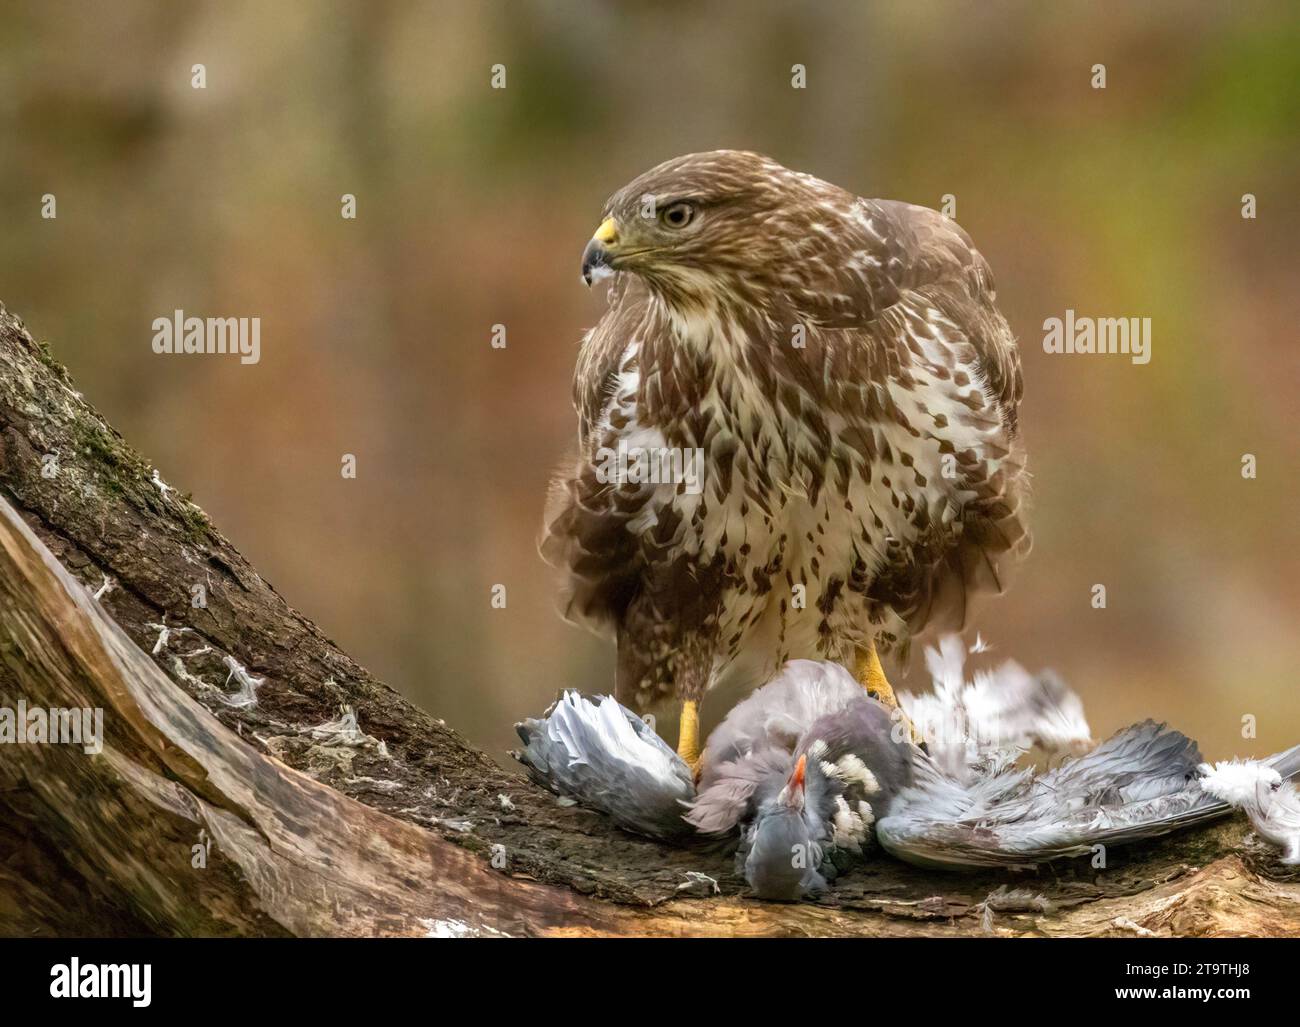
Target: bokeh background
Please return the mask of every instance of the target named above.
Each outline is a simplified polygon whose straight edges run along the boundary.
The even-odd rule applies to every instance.
[[[1098,735],[1146,715],[1169,720],[1201,739],[1208,756],[1269,752],[1300,740],[1297,535],[1300,122],[1300,7],[1292,3],[736,3],[43,2],[0,4],[0,298],[66,363],[81,389],[174,486],[188,491],[282,594],[382,678],[498,755],[512,743],[511,722],[544,707],[564,685],[597,691],[612,685],[613,649],[559,621],[552,578],[534,550],[547,476],[576,432],[568,386],[578,341],[605,301],[579,284],[578,259],[607,195],[645,168],[678,153],[723,147],[756,149],[862,194],[938,206],[946,193],[998,275],[1001,305],[1021,340],[1027,393],[1021,417],[1036,480],[1035,549],[1007,596],[986,607],[979,626],[999,654],[1057,668],[1083,695]],[[153,355],[150,322],[178,308],[200,316],[261,316],[262,362]],[[1091,316],[1151,316],[1154,359],[1044,355],[1041,322],[1069,308]],[[358,479],[340,478],[341,453],[358,455]],[[39,217],[42,194],[57,195],[57,221]],[[341,194],[357,195],[357,220],[340,218]],[[1258,479],[1242,480],[1241,454],[1257,455]],[[1092,584],[1108,586],[1108,609],[1091,609]],[[506,65],[507,89],[490,89],[491,65]],[[1241,218],[1241,195],[1258,196],[1258,218]],[[791,89],[792,64],[807,65],[807,89]],[[1107,89],[1090,88],[1093,64],[1107,65]],[[207,66],[207,89],[191,88],[192,64]],[[507,585],[507,609],[489,605],[493,584]],[[1258,717],[1258,739],[1240,738],[1245,714]],[[496,323],[507,325],[507,349],[489,346]]]

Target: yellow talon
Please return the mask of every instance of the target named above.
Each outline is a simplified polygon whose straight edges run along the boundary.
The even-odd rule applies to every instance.
[[[679,722],[679,731],[677,749],[678,756],[691,768],[693,775],[698,779],[700,764],[699,724],[698,703],[691,700],[683,701]]]
[[[901,709],[895,694],[885,675],[874,640],[857,650],[856,677],[870,695],[891,709],[896,710],[908,728],[912,741],[916,746],[925,748],[924,738]]]
[[[898,708],[898,703],[892,688],[885,675],[874,640],[865,647],[859,648],[857,652],[857,679],[872,696],[891,708]]]

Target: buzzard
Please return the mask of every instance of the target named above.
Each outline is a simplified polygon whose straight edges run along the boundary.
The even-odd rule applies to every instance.
[[[790,658],[830,659],[851,668],[869,691],[896,707],[878,656],[923,629],[962,630],[975,594],[1001,590],[1007,559],[1026,550],[1024,459],[1016,420],[1023,384],[1015,340],[997,307],[991,269],[957,223],[930,209],[895,201],[865,199],[752,152],[720,151],[681,156],[653,168],[613,195],[582,258],[583,278],[612,277],[607,311],[581,342],[573,386],[579,425],[576,457],[553,480],[541,545],[544,558],[563,571],[565,615],[617,638],[616,698],[636,710],[680,701],[678,752],[695,768],[699,759],[699,703],[714,688],[739,694],[768,682]],[[679,472],[698,467],[698,481]]]

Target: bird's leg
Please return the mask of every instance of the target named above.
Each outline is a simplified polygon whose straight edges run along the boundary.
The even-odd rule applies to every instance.
[[[869,695],[891,709],[897,711],[897,716],[907,726],[912,743],[925,749],[924,738],[917,730],[900,706],[893,690],[885,675],[874,640],[857,649],[856,676]]]
[[[677,752],[679,756],[690,768],[698,780],[700,762],[699,723],[698,702],[694,700],[684,700],[680,714]]]
[[[898,703],[892,688],[885,675],[874,640],[864,647],[859,647],[857,651],[857,670],[856,677],[871,696],[890,708],[897,709]]]

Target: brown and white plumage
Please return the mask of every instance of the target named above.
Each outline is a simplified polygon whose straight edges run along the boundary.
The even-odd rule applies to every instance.
[[[757,687],[793,657],[849,661],[858,645],[901,639],[924,627],[961,628],[975,593],[1001,588],[1005,557],[1025,551],[1025,471],[1016,422],[1022,387],[1015,341],[996,306],[990,268],[958,225],[933,210],[893,201],[867,200],[755,154],[721,150],[677,158],[641,175],[609,200],[601,233],[588,248],[584,267],[614,271],[607,312],[581,344],[573,389],[580,427],[577,454],[554,481],[542,546],[545,557],[565,571],[567,615],[614,635],[618,642],[617,696],[637,709],[670,697],[697,700],[712,686]],[[703,490],[694,496],[678,483],[601,482],[597,454],[623,443],[631,449],[701,449],[704,460]]]

